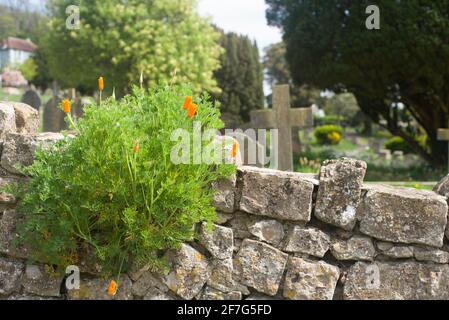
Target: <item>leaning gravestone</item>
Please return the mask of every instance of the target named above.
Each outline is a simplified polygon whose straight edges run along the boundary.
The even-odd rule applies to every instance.
[[[26,104],[30,106],[39,111],[39,109],[41,105],[41,100],[39,96],[35,90],[30,89],[25,92],[21,99],[21,102]]]
[[[46,104],[45,106],[43,120],[44,132],[59,132],[63,130],[67,129],[67,125],[64,120],[65,116],[61,108],[61,103],[62,99],[54,95]]]

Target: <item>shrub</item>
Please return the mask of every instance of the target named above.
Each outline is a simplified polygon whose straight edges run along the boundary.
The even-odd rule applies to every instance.
[[[391,150],[392,152],[397,151],[403,151],[404,153],[405,154],[414,153],[413,149],[410,146],[403,138],[396,136],[392,138],[385,142],[384,147],[387,149]]]
[[[229,176],[235,171],[235,166],[228,164],[187,164],[175,165],[170,160],[170,153],[177,141],[171,141],[171,133],[178,128],[186,129],[191,139],[193,132],[192,121],[201,121],[202,130],[222,128],[218,108],[210,103],[207,94],[193,100],[198,106],[196,117],[192,119],[187,116],[187,111],[182,108],[184,97],[193,94],[190,87],[176,87],[162,86],[150,93],[135,88],[133,93],[119,101],[111,99],[102,102],[100,106],[90,105],[85,108],[85,116],[74,126],[78,134],[73,138],[66,138],[47,151],[38,150],[33,165],[22,170],[31,177],[26,187],[22,185],[15,193],[20,201],[19,212],[26,212],[25,221],[18,226],[19,236],[15,242],[29,247],[33,258],[60,266],[79,263],[80,248],[93,249],[106,274],[125,271],[133,260],[139,265],[151,263],[155,267],[164,265],[158,257],[162,250],[176,247],[194,236],[193,225],[201,221],[213,222],[217,217],[212,202],[213,192],[209,185],[216,179]],[[209,142],[202,140],[203,148]]]
[[[37,75],[38,74],[37,69],[38,68],[36,64],[32,58],[28,58],[24,63],[19,66],[19,69],[22,74],[27,81],[32,81]]]
[[[342,136],[343,130],[341,127],[334,125],[326,125],[324,126],[316,127],[314,133],[316,139],[319,144],[324,145],[334,145],[339,144],[342,139]]]

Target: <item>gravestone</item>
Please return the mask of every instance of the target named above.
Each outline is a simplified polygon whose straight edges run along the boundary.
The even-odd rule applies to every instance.
[[[443,128],[442,129],[438,129],[437,136],[438,140],[441,141],[447,141],[449,144],[449,129]],[[449,153],[448,154],[448,173],[449,171]],[[449,152],[449,148],[448,147],[448,152]]]
[[[39,110],[41,106],[41,100],[39,96],[35,90],[29,89],[24,94],[21,99],[21,102],[26,104],[30,106],[39,111]]]
[[[403,162],[404,160],[404,152],[399,150],[393,152],[393,158],[394,162],[396,165]]]
[[[387,149],[381,149],[380,151],[379,149],[380,159],[390,162],[388,161],[391,161],[392,157],[391,150]]]
[[[62,98],[57,96],[53,96],[46,104],[44,110],[43,122],[44,132],[59,132],[68,128],[67,124],[66,124],[64,119],[65,115],[61,107]]]
[[[313,127],[313,114],[311,108],[290,108],[290,90],[289,85],[278,85],[273,88],[273,110],[257,110],[251,112],[251,121],[254,129],[278,129],[279,146],[278,155],[278,170],[293,171],[293,162],[292,158],[293,154],[292,145],[292,127],[301,128]]]

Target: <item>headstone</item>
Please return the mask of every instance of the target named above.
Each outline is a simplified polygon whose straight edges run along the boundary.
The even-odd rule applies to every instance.
[[[89,97],[81,97],[75,99],[72,105],[72,111],[71,113],[74,118],[74,119],[78,119],[84,116],[84,106],[95,103],[93,99]]]
[[[391,152],[389,149],[383,149],[379,151],[380,156],[382,160],[391,161],[392,157]]]
[[[393,155],[393,159],[396,165],[399,161],[400,162],[402,163],[404,159],[404,152],[402,151],[396,150],[398,151],[394,151]]]
[[[369,141],[369,145],[372,150],[376,153],[380,153],[382,152],[381,147],[382,147],[381,142],[375,139],[370,139]]]
[[[65,116],[60,106],[62,100],[60,97],[54,96],[46,103],[44,111],[43,121],[44,131],[47,132],[59,132],[68,128],[68,127],[64,120]]]
[[[439,141],[447,141],[449,144],[449,129],[438,129],[437,137]],[[448,172],[449,170],[449,153],[448,154]],[[448,152],[449,152],[449,148],[448,147]]]
[[[39,111],[39,109],[41,105],[41,100],[39,96],[35,90],[30,89],[25,92],[21,99],[21,102],[26,104],[30,106]]]
[[[311,108],[302,108],[290,109],[290,90],[289,85],[280,85],[273,88],[273,110],[259,110],[251,112],[251,121],[254,129],[261,128],[266,129],[270,128],[278,129],[279,133],[278,168],[276,169],[287,171],[293,171],[293,163],[292,158],[293,154],[292,143],[292,127],[300,128],[313,127],[313,114]]]

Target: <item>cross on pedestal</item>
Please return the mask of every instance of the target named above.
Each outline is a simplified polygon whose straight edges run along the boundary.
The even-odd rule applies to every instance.
[[[293,171],[292,150],[292,127],[303,128],[313,127],[313,117],[312,108],[290,108],[290,92],[289,85],[279,85],[273,87],[273,110],[257,110],[251,112],[251,121],[254,129],[278,129],[278,137],[279,141],[278,146],[278,170]]]
[[[440,141],[448,141],[449,144],[449,129],[443,128],[445,129],[438,129],[437,138]],[[449,151],[448,153],[448,173],[449,171]]]

